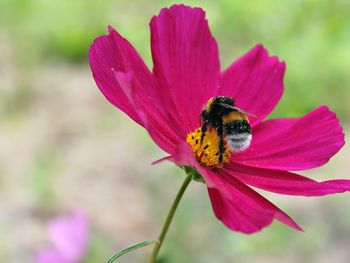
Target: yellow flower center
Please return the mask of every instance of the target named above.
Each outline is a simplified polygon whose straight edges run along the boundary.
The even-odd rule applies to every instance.
[[[222,157],[222,162],[220,162],[219,157],[220,154],[219,149],[219,137],[217,134],[216,129],[212,128],[208,128],[203,139],[202,143],[200,142],[202,133],[201,128],[197,128],[194,132],[188,134],[186,141],[191,147],[196,157],[197,161],[203,165],[208,167],[212,169],[217,168],[222,168],[223,164],[228,163],[232,153],[230,149],[227,144],[226,138],[224,138],[224,151]]]

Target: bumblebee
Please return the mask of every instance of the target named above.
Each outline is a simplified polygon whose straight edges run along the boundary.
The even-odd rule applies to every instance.
[[[234,100],[228,97],[218,96],[210,99],[204,107],[201,113],[202,126],[201,127],[201,138],[200,143],[202,144],[208,128],[215,128],[219,139],[219,143],[218,147],[219,151],[219,162],[222,163],[225,150],[225,139],[228,146],[232,152],[237,152],[242,151],[248,148],[250,144],[252,136],[251,133],[251,129],[247,115],[249,114],[235,107]]]

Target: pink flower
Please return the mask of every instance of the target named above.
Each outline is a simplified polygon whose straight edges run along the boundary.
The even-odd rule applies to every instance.
[[[275,57],[271,57],[262,45],[258,45],[236,61],[226,70],[220,72],[220,67],[217,44],[210,32],[203,9],[176,5],[161,10],[159,15],[152,18],[150,23],[153,66],[152,73],[147,67],[132,45],[109,25],[109,34],[96,39],[89,50],[89,61],[96,84],[110,102],[147,130],[152,138],[159,147],[170,155],[164,159],[171,161],[180,166],[192,167],[201,175],[206,183],[215,215],[230,229],[246,233],[252,233],[258,231],[276,219],[296,229],[302,230],[289,216],[250,187],[252,186],[269,191],[289,195],[316,196],[342,192],[350,190],[350,180],[335,180],[319,182],[291,172],[313,168],[325,164],[344,144],[344,135],[336,115],[324,105],[299,118],[264,119],[275,107],[283,93],[283,78],[286,64]],[[203,107],[209,99],[216,96],[225,96],[233,99],[237,107],[257,116],[249,118],[252,135],[251,144],[247,150],[240,152],[228,152],[222,168],[213,154],[213,150],[209,150],[214,166],[202,161],[189,136],[201,125],[200,115]],[[213,146],[217,140],[212,133],[205,137]]]
[[[77,211],[73,211],[72,214],[66,217],[58,217],[53,219],[49,222],[48,229],[49,237],[53,245],[53,247],[43,249],[38,253],[36,261],[38,263],[77,263],[82,261],[86,252],[88,244],[88,226],[87,221],[85,217],[81,212]]]

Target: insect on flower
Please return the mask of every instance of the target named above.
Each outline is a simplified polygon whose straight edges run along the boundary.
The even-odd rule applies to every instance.
[[[203,163],[209,167],[216,168],[222,167],[222,164],[228,162],[232,152],[237,152],[245,150],[249,147],[251,139],[251,129],[248,118],[246,113],[235,107],[233,99],[227,97],[220,96],[209,99],[201,114],[201,116],[203,123],[201,128],[192,133],[187,136],[187,142],[194,148],[197,155],[197,160],[201,163],[203,158],[207,159],[212,158],[211,162],[206,159]],[[213,147],[210,143],[211,139],[207,139],[208,143],[203,144],[207,131],[211,136],[215,136],[215,132],[218,137],[218,144]],[[213,153],[209,154],[211,148],[217,149],[213,156]],[[198,139],[198,134],[201,138]]]
[[[149,70],[133,46],[109,25],[109,34],[97,38],[89,49],[89,61],[93,75],[97,85],[108,101],[128,115],[132,119],[146,129],[156,144],[169,155],[161,160],[168,160],[198,174],[206,184],[215,216],[231,229],[245,233],[254,233],[269,225],[274,219],[278,220],[296,229],[302,230],[288,215],[249,186],[285,195],[317,196],[350,191],[350,180],[334,180],[319,182],[300,175],[294,172],[318,167],[324,164],[344,146],[344,135],[336,115],[325,106],[319,107],[302,117],[265,120],[278,103],[284,91],[283,80],[286,65],[275,56],[270,56],[262,45],[257,45],[223,71],[220,67],[217,44],[211,33],[203,10],[182,5],[175,5],[162,9],[158,15],[153,17],[150,23],[153,70]]]

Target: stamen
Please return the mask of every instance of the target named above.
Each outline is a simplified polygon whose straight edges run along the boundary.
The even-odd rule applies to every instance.
[[[208,167],[212,169],[217,168],[222,168],[223,164],[228,163],[232,153],[229,147],[228,147],[226,139],[224,139],[224,152],[222,155],[222,162],[219,161],[220,154],[219,153],[219,137],[217,134],[216,129],[210,128],[205,132],[205,135],[202,143],[200,143],[202,132],[200,127],[187,136],[187,142],[191,147],[196,157],[197,161],[203,165]]]

